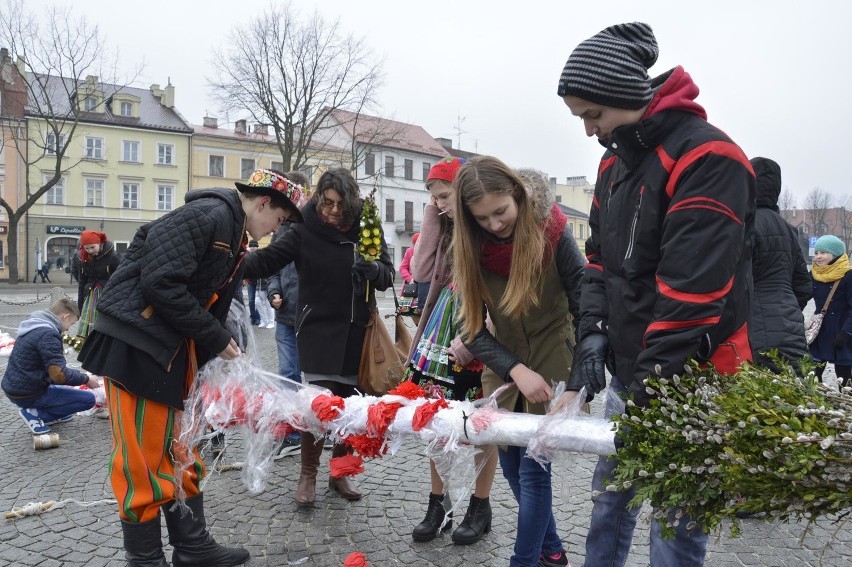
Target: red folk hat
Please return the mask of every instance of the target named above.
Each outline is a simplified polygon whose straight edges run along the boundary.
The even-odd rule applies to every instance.
[[[287,209],[292,213],[292,220],[296,222],[303,222],[303,216],[298,207],[298,203],[302,195],[302,187],[285,178],[281,173],[274,170],[258,169],[251,175],[246,183],[234,182],[239,191],[271,197],[274,202]]]
[[[452,184],[461,166],[466,161],[462,158],[455,157],[457,158],[444,158],[431,168],[427,178],[427,182],[434,180],[440,180]]]
[[[80,241],[82,246],[98,244],[102,244],[107,241],[107,237],[105,233],[93,230],[85,230],[81,232]]]

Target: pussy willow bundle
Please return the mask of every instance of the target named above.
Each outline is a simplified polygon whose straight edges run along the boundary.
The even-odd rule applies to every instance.
[[[761,512],[766,520],[804,519],[811,522],[821,515],[845,519],[852,505],[852,390],[837,391],[824,386],[813,372],[813,362],[805,361],[799,375],[792,366],[777,360],[780,372],[745,364],[735,376],[725,376],[691,362],[682,374],[669,377],[648,377],[645,390],[654,397],[647,408],[641,408],[628,401],[625,413],[615,419],[620,429],[617,435],[624,446],[618,449],[619,464],[608,490],[635,488],[634,506],[648,499],[656,510],[655,517],[666,526],[663,533],[670,533],[685,513],[708,533],[718,529],[723,520],[731,519],[731,534],[739,534],[736,512]]]

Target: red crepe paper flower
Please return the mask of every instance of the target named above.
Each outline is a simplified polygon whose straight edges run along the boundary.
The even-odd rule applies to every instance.
[[[365,555],[361,552],[353,552],[346,557],[343,564],[343,567],[370,567],[366,560]]]
[[[221,394],[219,389],[205,382],[201,385],[201,389],[200,391],[203,405],[206,407],[210,406],[221,398]]]
[[[403,406],[398,403],[391,403],[379,402],[368,407],[366,429],[367,433],[372,436],[383,438],[390,424],[394,419],[398,410]]]
[[[411,400],[426,397],[426,392],[418,385],[411,381],[402,381],[396,388],[389,391],[388,394],[393,395],[401,396]]]
[[[275,440],[280,440],[288,436],[293,433],[293,429],[290,424],[284,421],[278,421],[273,427],[273,436]]]
[[[359,456],[348,454],[343,456],[331,458],[329,462],[330,476],[334,478],[340,478],[344,476],[353,476],[364,472],[363,463],[363,459]]]
[[[414,431],[419,431],[429,424],[436,413],[441,409],[450,407],[448,403],[445,399],[440,399],[425,403],[416,408],[412,420],[412,427]]]
[[[384,444],[384,438],[369,436],[365,434],[352,434],[343,439],[344,443],[350,446],[361,456],[367,458],[377,458],[382,456],[387,452],[387,448],[382,448]]]
[[[345,403],[342,397],[336,396],[319,395],[312,400],[311,408],[321,422],[328,422],[337,418],[340,412],[345,407]]]

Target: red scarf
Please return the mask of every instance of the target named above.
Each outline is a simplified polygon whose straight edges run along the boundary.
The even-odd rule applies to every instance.
[[[511,261],[513,249],[513,242],[500,243],[490,240],[486,240],[481,249],[480,266],[488,271],[508,278],[511,267]],[[550,261],[552,252],[556,247],[567,223],[567,218],[562,212],[558,205],[554,203],[551,208],[549,217],[544,221],[543,226],[546,241],[551,245],[546,248],[545,254],[542,260],[542,265],[546,265]]]

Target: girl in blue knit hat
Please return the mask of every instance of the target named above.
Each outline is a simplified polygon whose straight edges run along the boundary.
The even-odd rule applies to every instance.
[[[821,312],[828,303],[819,333],[809,348],[811,355],[816,361],[834,364],[836,375],[842,382],[841,388],[849,386],[852,375],[852,300],[852,271],[844,242],[836,236],[824,235],[817,240],[814,247],[815,253],[812,270],[813,294],[816,313]],[[823,366],[817,371],[820,378],[826,366]]]

